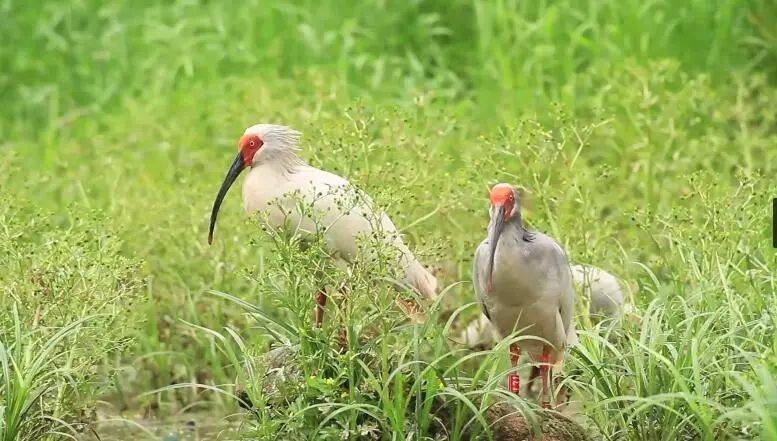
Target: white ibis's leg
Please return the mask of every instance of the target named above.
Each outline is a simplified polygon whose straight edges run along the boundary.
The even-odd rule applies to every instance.
[[[324,310],[328,297],[326,290],[323,288],[316,293],[315,300],[314,314],[315,326],[317,328],[321,328],[324,314]],[[338,341],[340,348],[340,353],[342,354],[346,352],[347,346],[347,331],[345,327],[342,327],[338,332]],[[341,288],[342,293],[346,295],[345,288]]]
[[[508,387],[511,393],[520,394],[520,378],[518,372],[512,372],[508,377]],[[520,357],[521,351],[517,344],[511,344],[510,347],[510,355],[511,367],[514,368],[517,366]]]
[[[542,389],[540,399],[542,408],[550,409],[550,377],[551,373],[550,354],[550,349],[547,345],[543,345],[543,353],[540,359],[540,375],[542,379]]]
[[[339,351],[340,354],[344,354],[347,350],[348,345],[347,336],[347,331],[344,327],[340,329],[338,333]]]
[[[316,329],[321,327],[324,313],[324,307],[326,303],[328,297],[324,288],[322,288],[316,293],[315,298],[314,317]]]
[[[347,330],[345,322],[338,332],[338,336],[339,352],[341,354],[345,354],[347,350],[348,346],[348,335]],[[348,296],[347,290],[345,286],[340,288],[340,292],[343,294],[344,302],[348,302]]]

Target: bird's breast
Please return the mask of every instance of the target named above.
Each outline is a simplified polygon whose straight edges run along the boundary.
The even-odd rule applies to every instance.
[[[541,268],[537,268],[532,265],[531,250],[524,247],[512,245],[513,238],[503,238],[498,245],[495,256],[492,276],[493,284],[493,291],[491,295],[497,297],[501,303],[516,304],[531,303],[542,296],[543,275]]]
[[[281,174],[271,169],[260,167],[256,167],[251,169],[245,179],[243,186],[243,202],[245,210],[250,213],[267,210],[273,200],[288,192],[291,188],[290,182]]]

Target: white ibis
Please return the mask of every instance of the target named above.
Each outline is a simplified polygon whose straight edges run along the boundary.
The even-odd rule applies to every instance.
[[[474,260],[473,280],[477,297],[486,315],[502,338],[519,330],[521,335],[542,338],[545,342],[535,339],[526,339],[510,347],[512,367],[517,364],[521,350],[526,350],[532,358],[540,363],[540,375],[542,379],[541,405],[546,408],[550,407],[549,393],[552,367],[562,364],[566,347],[577,342],[573,319],[575,294],[572,282],[572,276],[565,252],[553,239],[539,232],[528,231],[522,223],[519,195],[510,184],[497,184],[490,191],[490,221],[488,227],[488,236],[477,248]],[[520,379],[517,373],[512,373],[508,379],[509,389],[516,394],[520,392]]]
[[[243,187],[243,200],[245,210],[250,213],[261,211],[266,213],[268,223],[274,226],[282,226],[287,219],[290,225],[297,227],[297,233],[305,235],[316,231],[317,227],[324,229],[325,240],[332,257],[340,265],[351,263],[358,253],[357,238],[378,231],[399,253],[399,267],[403,274],[402,283],[430,299],[435,298],[436,278],[426,270],[406,246],[393,223],[384,213],[374,210],[370,199],[355,188],[344,178],[308,165],[297,155],[300,132],[282,125],[258,124],[246,129],[238,144],[238,153],[229,169],[215,200],[211,214],[208,241],[212,243],[215,224],[220,205],[230,187],[244,169],[250,168]],[[327,295],[323,287],[316,295],[314,318],[316,326],[320,327]],[[297,204],[300,200],[309,205],[318,216],[314,219],[298,210]]]

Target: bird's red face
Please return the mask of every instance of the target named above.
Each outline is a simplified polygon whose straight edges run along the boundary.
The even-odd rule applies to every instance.
[[[505,222],[509,220],[512,215],[515,205],[515,193],[513,188],[511,185],[502,183],[503,184],[498,184],[493,187],[490,192],[490,201],[492,206],[498,208],[502,208],[504,218],[502,220]]]
[[[238,142],[238,149],[243,159],[244,166],[248,167],[253,163],[254,157],[264,143],[257,135],[243,135]]]

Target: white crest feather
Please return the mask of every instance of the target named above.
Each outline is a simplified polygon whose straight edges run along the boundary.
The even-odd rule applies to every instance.
[[[246,129],[245,134],[247,135],[251,134],[256,135],[264,142],[264,146],[272,148],[285,148],[293,150],[299,150],[298,144],[302,133],[287,126],[271,124],[257,124]]]
[[[272,124],[256,124],[246,129],[244,135],[256,135],[262,140],[263,145],[257,154],[254,159],[254,165],[264,162],[275,161],[280,161],[284,169],[289,172],[292,172],[296,166],[304,163],[296,154],[300,149],[298,144],[302,133],[288,126]]]

